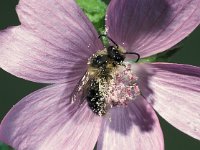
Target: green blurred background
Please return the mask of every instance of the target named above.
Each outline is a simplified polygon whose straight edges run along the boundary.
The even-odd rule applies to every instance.
[[[0,69],[0,121],[2,119],[11,107],[15,104],[22,98],[28,94],[46,85],[44,85],[35,83],[21,79],[17,78],[6,72]],[[200,150],[200,141],[194,139],[186,135],[173,127],[161,118],[159,118],[161,123],[162,128],[164,133],[165,143],[166,150]],[[183,42],[183,48],[175,54],[168,60],[171,62],[173,62],[193,65],[200,66],[200,28],[198,28],[186,39]],[[89,17],[93,22],[96,28],[101,32],[103,31],[104,15],[106,8],[107,3],[108,5],[109,0],[78,0],[79,3]],[[4,29],[9,26],[13,25],[17,25],[20,23],[18,19],[17,15],[15,11],[15,7],[19,0],[1,0],[0,5],[0,30]],[[0,150],[4,150],[9,149],[6,145],[2,145],[0,142]],[[186,115],[182,117],[187,117]]]

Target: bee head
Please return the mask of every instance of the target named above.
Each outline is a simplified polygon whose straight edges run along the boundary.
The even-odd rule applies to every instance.
[[[124,61],[125,57],[122,53],[120,53],[119,49],[113,46],[109,46],[107,49],[108,57],[117,62],[118,63],[120,63]]]

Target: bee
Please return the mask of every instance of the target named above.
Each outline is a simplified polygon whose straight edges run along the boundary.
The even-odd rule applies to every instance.
[[[79,98],[77,99],[86,99],[89,107],[94,113],[100,116],[102,116],[106,114],[108,108],[107,107],[106,100],[104,96],[105,90],[105,89],[109,84],[110,79],[112,79],[112,72],[116,70],[116,69],[119,65],[123,65],[123,61],[125,60],[125,55],[128,54],[133,54],[137,55],[137,59],[136,62],[140,59],[140,55],[138,53],[130,52],[125,52],[121,49],[119,47],[111,38],[106,35],[100,35],[99,38],[103,36],[107,37],[114,45],[115,46],[109,46],[103,50],[99,51],[96,53],[89,59],[88,64],[88,69],[83,78],[80,80],[75,89],[72,93],[72,101],[76,100],[78,96]]]

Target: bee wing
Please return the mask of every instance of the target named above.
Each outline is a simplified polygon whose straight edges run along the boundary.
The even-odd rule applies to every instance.
[[[85,74],[79,81],[75,87],[71,95],[71,103],[73,103],[73,102],[78,100],[79,102],[80,100],[80,104],[82,104],[87,95],[85,94],[87,94],[87,90],[89,86],[91,78],[90,77],[88,72],[85,73]]]

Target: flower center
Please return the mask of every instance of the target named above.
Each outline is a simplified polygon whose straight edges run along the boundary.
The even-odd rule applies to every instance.
[[[131,68],[131,64],[130,64],[127,63],[122,66],[119,66],[116,71],[115,71],[111,74],[112,78],[107,84],[100,84],[100,89],[99,89],[102,93],[103,97],[105,98],[105,102],[107,106],[107,108],[111,108],[114,106],[125,106],[129,103],[128,102],[135,100],[135,99],[139,94],[140,96],[140,90],[136,81],[137,81],[138,78],[137,77],[134,73]]]

